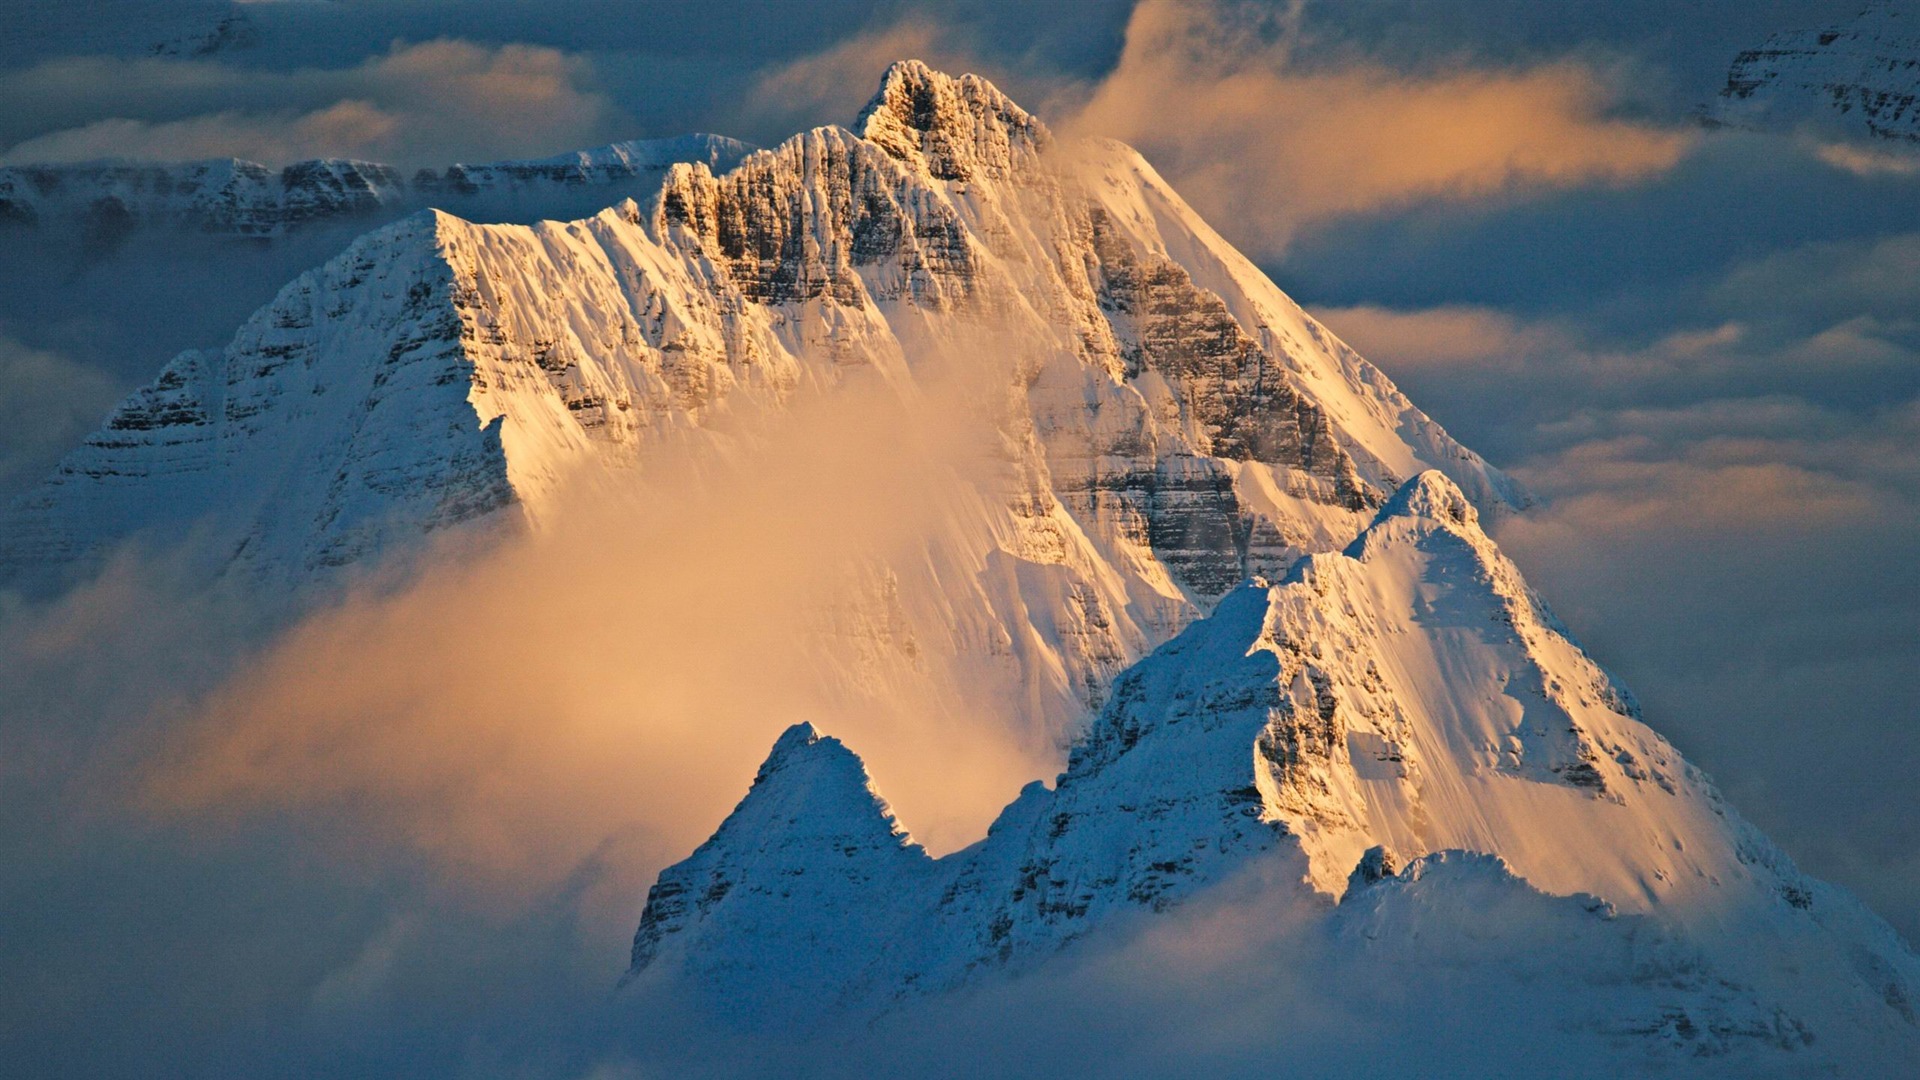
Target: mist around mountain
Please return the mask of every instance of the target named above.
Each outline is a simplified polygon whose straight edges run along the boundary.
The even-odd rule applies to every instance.
[[[955,270],[938,185],[889,178],[885,152],[846,167],[869,231],[858,251],[804,254],[811,231],[769,222],[853,205],[780,177],[795,162],[684,186],[692,212],[665,244],[652,181],[611,221],[591,188],[362,233],[405,206],[241,240],[165,223],[89,247],[81,229],[18,231],[0,245],[0,493],[9,501],[59,468],[99,530],[29,529],[79,539],[36,588],[0,590],[3,766],[8,1057],[31,1074],[858,1075],[1005,1072],[1134,1075],[1401,1072],[1424,1075],[1683,1073],[1900,1075],[1906,1064],[1882,927],[1818,877],[1843,882],[1904,928],[1912,920],[1902,784],[1910,596],[1909,180],[1881,140],[1804,119],[1694,134],[1684,111],[1720,88],[1730,57],[1779,28],[1843,23],[1816,4],[1515,10],[1467,2],[1419,32],[1389,5],[1316,6],[1281,40],[1171,35],[1150,9],[1125,17],[1128,59],[1097,79],[1109,104],[1189,78],[1186,126],[1120,115],[1159,174],[1313,312],[1276,344],[1242,313],[1290,309],[1254,277],[1187,275],[1228,309],[1195,302],[1164,265],[1118,257],[1189,227],[1157,204],[1090,245],[1019,236],[1091,267],[1075,327],[1115,340],[1061,363],[1057,327],[974,325],[934,306],[977,291],[1064,295],[1033,268]],[[1470,87],[1635,87],[1580,133],[1678,153],[1620,181],[1523,179],[1498,195],[1447,192],[1327,218],[1315,170],[1265,136],[1244,144],[1260,183],[1201,178],[1207,141],[1244,128],[1212,75],[1229,70],[1291,117],[1354,71],[1400,74],[1327,112],[1359,119]],[[506,75],[523,51],[486,37],[565,28],[576,87],[635,31],[623,9],[472,9],[449,31],[428,8],[118,4],[108,26],[51,18],[0,52],[59,37],[137,53],[5,73],[0,98],[62,70],[112,71],[132,102],[169,71],[239,86],[288,50],[340,69],[339,32],[394,17],[461,41],[407,47],[375,32],[353,80],[441,62]],[[938,930],[848,929],[845,905],[755,906],[772,871],[828,868],[793,837],[833,835],[834,813],[670,872],[717,920],[642,916],[650,885],[713,836],[779,743],[853,767],[834,805],[883,804],[851,833],[907,866],[972,882],[964,899],[846,879],[853,906],[877,915],[946,904]],[[815,56],[763,11],[763,53],[699,61],[707,98],[777,85],[778,106],[741,125],[649,89],[645,124],[498,133],[507,157],[697,125],[779,146],[796,126],[851,119],[886,59],[965,49],[959,15],[860,33]],[[1466,531],[1443,486],[1407,483],[1462,442],[1527,480],[1491,501],[1454,467],[1478,518],[1587,642],[1583,650],[1538,601],[1491,600],[1428,556],[1328,577],[1353,610],[1319,610],[1287,580],[1298,560],[1380,527],[1436,538]],[[1365,373],[1344,339],[1459,438],[1366,435],[1368,406],[1268,364]],[[1029,106],[1048,99],[1061,19],[1038,11],[1025,60],[986,63]],[[1375,657],[1380,684],[1322,657],[1268,682],[1304,624]],[[1691,867],[1719,876],[1738,927],[1674,923]],[[1055,785],[1071,759],[1110,758],[1137,732],[1145,782]],[[1190,701],[1260,703],[1214,730],[1223,770],[1197,769]],[[1609,870],[1555,846],[1627,807],[1659,824],[1608,833]],[[1160,648],[1259,646],[1181,686]],[[1157,822],[1137,857],[1089,839],[1102,816]],[[402,311],[413,283],[454,305],[455,343]],[[1669,830],[1675,807],[1746,810],[1799,864],[1731,818]],[[848,990],[833,944],[862,935],[886,961]],[[819,344],[861,332],[901,339],[901,366]],[[1539,603],[1525,636],[1589,652],[1612,676],[1501,636]],[[51,96],[42,123],[100,140],[82,101]],[[662,8],[646,36],[698,49],[698,18]],[[1439,708],[1418,658],[1440,656],[1469,691]],[[1532,803],[1549,836],[1455,811]],[[160,116],[126,126],[140,154],[195,128]],[[689,257],[711,275],[649,307],[662,271]],[[799,244],[801,260],[728,251],[753,229]],[[886,324],[791,316],[841,306],[863,290]],[[956,977],[930,990],[889,988],[905,958]],[[727,1008],[792,983],[822,988],[798,1007]],[[1430,181],[1418,170],[1347,186],[1363,202]],[[781,976],[701,1003],[698,991],[770,963]],[[1104,808],[1050,839],[1049,800]],[[785,953],[751,944],[800,925],[823,947]],[[672,64],[642,63],[613,94],[677,79]],[[1465,767],[1474,798],[1435,799],[1434,778]],[[1684,54],[1701,78],[1680,93],[1659,60]],[[715,961],[727,974],[674,988],[676,969]],[[1214,793],[1230,831],[1249,845],[1214,849]],[[1116,703],[1128,677],[1175,696]],[[1075,6],[1079,53],[1106,55]],[[1121,742],[1080,730],[1113,709]],[[1219,202],[1279,182],[1287,200]],[[635,924],[659,942],[635,975]],[[1159,40],[1188,66],[1140,64]],[[773,363],[736,365],[757,334]],[[1381,590],[1411,580],[1429,610]],[[1814,973],[1784,987],[1774,959]],[[820,34],[854,33],[823,6]]]
[[[7,571],[53,592],[15,630],[25,687],[59,685],[33,666],[61,634],[99,634],[100,701],[39,705],[83,712],[150,694],[158,670],[174,698],[81,756],[51,742],[28,761],[51,808],[81,798],[90,776],[134,766],[137,805],[166,816],[341,815],[398,838],[430,867],[502,897],[595,863],[602,923],[722,816],[737,770],[771,743],[752,790],[708,842],[653,883],[620,990],[610,956],[598,1003],[524,987],[570,1036],[566,1059],[691,1071],[847,1073],[941,1057],[972,1068],[980,1025],[1006,1041],[1005,1070],[1037,1075],[1074,1058],[1144,1075],[1241,1070],[1286,1051],[1317,1075],[1349,1072],[1358,1016],[1384,1051],[1465,1075],[1552,1067],[1562,1075],[1867,1073],[1915,1055],[1914,954],[1855,899],[1802,874],[1665,741],[1528,588],[1479,523],[1528,509],[1527,492],[1459,444],[1221,239],[1129,148],[1064,142],[990,84],[898,63],[853,129],[815,129],[727,169],[675,164],[654,195],[569,224],[480,225],[430,210],[371,233],[281,290],[223,349],[183,352],[5,515]],[[313,1007],[349,1023],[402,950],[430,947],[434,934],[396,922],[380,948],[321,985]],[[1028,1032],[1018,1019],[1095,1001],[1134,1038],[1091,1048],[1083,1030]],[[142,622],[186,604],[210,636],[199,642],[149,640]],[[298,1042],[245,1050],[257,1071],[299,1067]],[[1025,782],[1067,746],[1053,787]],[[1176,1025],[1148,1018],[1179,987]],[[1535,1033],[1494,1043],[1522,1013]]]

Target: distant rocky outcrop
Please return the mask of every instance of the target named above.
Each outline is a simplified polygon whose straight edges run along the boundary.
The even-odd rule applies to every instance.
[[[598,191],[602,204],[648,194],[673,163],[696,160],[724,170],[751,148],[720,136],[691,135],[671,139],[630,141],[548,158],[420,170],[410,178],[391,165],[343,159],[297,161],[278,170],[238,158],[178,163],[105,162],[0,166],[0,223],[76,228],[93,241],[111,240],[129,229],[164,226],[235,238],[273,238],[302,227],[340,221],[371,223],[428,206],[510,211],[570,192]]]
[[[1711,122],[1738,127],[1779,128],[1808,125],[1816,129],[1909,143],[1920,142],[1920,13],[1906,0],[1883,0],[1868,5],[1851,19],[1825,28],[1776,33],[1760,46],[1741,53],[1733,62],[1725,85],[1708,114]]]

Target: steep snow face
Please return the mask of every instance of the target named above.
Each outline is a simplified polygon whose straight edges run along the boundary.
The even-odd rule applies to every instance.
[[[628,141],[543,159],[449,166],[442,172],[422,169],[410,179],[391,165],[340,159],[304,160],[275,171],[255,162],[233,159],[167,164],[101,163],[22,165],[0,168],[0,224],[78,227],[91,242],[109,242],[134,227],[170,226],[221,236],[271,239],[303,226],[339,220],[376,219],[431,205],[515,219],[528,211],[535,217],[580,212],[566,196],[597,191],[600,206],[624,197],[645,197],[674,162],[701,161],[714,168],[729,168],[751,149],[744,144],[714,135],[690,135],[671,139]]]
[[[751,957],[784,950],[789,918],[817,937],[822,919],[899,928],[836,986],[837,997],[868,1007],[1038,962],[1127,912],[1163,912],[1256,865],[1280,865],[1295,885],[1264,896],[1279,911],[1336,912],[1334,931],[1401,912],[1352,944],[1364,952],[1383,935],[1418,938],[1424,911],[1459,902],[1451,885],[1423,879],[1442,863],[1469,888],[1573,898],[1566,911],[1617,925],[1591,934],[1669,941],[1691,960],[1645,964],[1633,979],[1666,987],[1698,1016],[1739,1016],[1767,1046],[1800,1050],[1809,1031],[1843,1044],[1920,1049],[1911,1009],[1920,963],[1885,925],[1845,894],[1807,878],[1724,802],[1708,781],[1635,717],[1630,699],[1566,635],[1478,526],[1477,511],[1456,485],[1432,470],[1407,482],[1344,552],[1305,556],[1280,584],[1244,586],[1124,675],[1052,790],[1029,786],[979,845],[935,861],[902,858],[863,895],[847,896],[840,877],[807,867],[784,893],[724,894],[704,909],[650,900],[634,970],[671,983],[689,970],[716,994],[755,998],[767,988],[723,975]],[[749,843],[805,859],[816,823],[771,823]],[[726,858],[725,828],[691,860],[661,876],[675,883]],[[1432,897],[1408,909],[1392,897],[1410,890]]]
[[[1378,843],[1402,855],[1447,848],[1499,852],[1528,880],[1555,893],[1594,892],[1632,908],[1741,870],[1725,845],[1707,842],[1722,829],[1717,795],[1657,736],[1638,723],[1631,699],[1574,644],[1479,527],[1475,510],[1456,488],[1434,472],[1410,481],[1345,553],[1308,556],[1271,593],[1263,624],[1247,647],[1275,658],[1282,709],[1258,740],[1260,782],[1271,810],[1293,827],[1311,858],[1315,885],[1335,892],[1362,851]]]
[[[82,554],[104,540],[146,533],[166,537],[198,523],[208,529],[201,546],[209,557],[262,573],[306,573],[346,563],[407,538],[507,507],[513,497],[498,417],[478,415],[469,400],[475,369],[462,340],[468,329],[455,305],[456,280],[437,251],[446,217],[429,213],[364,238],[333,262],[292,282],[220,352],[188,352],[172,361],[154,383],[134,393],[44,482],[18,499],[0,523],[0,544],[12,564],[55,564]]]
[[[1327,333],[1197,217],[1136,153],[1113,142],[1058,148],[1045,127],[980,78],[951,78],[909,61],[893,66],[855,130],[817,128],[719,172],[705,159],[671,166],[656,197],[572,222],[486,227],[434,212],[382,229],[286,289],[221,351],[183,355],[0,521],[0,567],[58,564],[143,530],[198,523],[211,556],[298,581],[468,518],[539,522],[561,477],[585,461],[642,462],[655,436],[857,378],[914,393],[925,375],[964,360],[985,375],[1007,466],[980,487],[979,508],[930,541],[930,571],[896,581],[896,600],[850,612],[855,632],[879,639],[896,608],[943,649],[1011,677],[1036,730],[1060,735],[1098,704],[1111,677],[1251,573],[1276,574],[1301,554],[1345,545],[1403,476],[1443,468],[1489,513],[1525,500],[1511,483],[1413,407],[1384,376]],[[613,153],[551,167],[592,171]]]
[[[704,952],[688,958],[687,974],[699,980],[737,980],[767,987],[770,995],[742,1006],[795,1008],[816,1007],[845,999],[875,955],[908,928],[899,924],[894,890],[930,880],[934,863],[907,837],[872,788],[859,759],[838,742],[801,723],[784,732],[756,776],[749,793],[710,841],[662,876],[649,892],[647,909],[633,947],[632,966],[639,971],[679,944],[672,939],[692,923],[700,924],[703,934],[738,940],[778,940],[781,946],[751,954]]]
[[[1743,52],[1735,59],[1713,112],[1715,121],[1742,127],[1777,127],[1809,122],[1826,127],[1840,126],[1859,134],[1907,142],[1920,141],[1920,14],[1903,4],[1886,0],[1866,6],[1852,20],[1822,29],[1773,34],[1761,47]]]

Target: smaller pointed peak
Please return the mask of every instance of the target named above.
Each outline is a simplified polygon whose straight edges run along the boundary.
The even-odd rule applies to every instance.
[[[948,76],[913,58],[891,64],[882,77],[878,91],[856,120],[852,130],[896,159],[918,167],[935,179],[949,181],[1004,178],[1051,141],[1047,128],[988,81],[976,75]]]
[[[788,727],[776,741],[776,748],[790,741],[809,744],[818,740],[822,737],[818,731],[810,722],[802,721]]]
[[[751,801],[755,795],[783,800],[794,798],[836,800],[859,804],[863,799],[873,801],[886,813],[884,802],[873,792],[864,761],[838,738],[821,734],[810,722],[800,722],[789,727],[778,737],[756,774],[748,797]]]
[[[951,78],[941,73],[937,72],[923,61],[916,58],[907,58],[893,62],[882,75],[880,93],[883,98],[890,89],[900,86],[911,86],[930,83],[937,78],[944,79]]]
[[[779,736],[753,781],[748,793],[714,838],[745,833],[759,837],[817,835],[853,828],[873,831],[873,835],[891,837],[887,842],[895,846],[911,844],[911,839],[892,814],[890,807],[874,788],[862,758],[839,739],[821,734],[808,722],[792,725]]]
[[[801,721],[787,728],[776,740],[761,770],[762,776],[823,741],[839,746],[839,741],[823,737],[810,722]]]
[[[1419,517],[1461,525],[1478,525],[1479,515],[1472,502],[1453,481],[1440,471],[1431,469],[1420,473],[1404,483],[1380,510],[1378,520],[1396,517]]]

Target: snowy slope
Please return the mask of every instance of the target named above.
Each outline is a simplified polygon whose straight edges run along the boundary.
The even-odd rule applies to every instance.
[[[97,240],[128,229],[166,226],[225,236],[269,239],[304,226],[344,219],[380,219],[430,205],[510,220],[582,212],[578,197],[590,195],[596,206],[649,194],[671,164],[699,160],[715,168],[730,167],[751,149],[737,141],[713,135],[691,135],[668,139],[628,141],[548,158],[419,170],[410,178],[391,165],[340,159],[304,160],[277,170],[253,162],[235,159],[153,164],[110,162],[0,166],[0,224],[77,228]]]
[[[934,861],[912,844],[869,788],[848,749],[804,727],[788,732],[734,815],[692,858],[661,873],[633,950],[634,979],[688,989],[780,1023],[791,994],[861,1012],[1043,964],[1066,944],[1138,915],[1188,904],[1261,864],[1284,869],[1262,902],[1319,918],[1358,964],[1399,948],[1411,962],[1442,949],[1475,980],[1500,976],[1466,943],[1499,930],[1473,917],[1534,896],[1559,897],[1569,939],[1610,940],[1637,955],[1611,986],[1582,988],[1595,972],[1534,971],[1548,993],[1589,999],[1562,1017],[1688,1056],[1730,1048],[1797,1055],[1803,1067],[1920,1060],[1920,1033],[1912,1009],[1920,961],[1852,897],[1804,876],[1635,714],[1630,700],[1562,630],[1480,528],[1470,501],[1437,471],[1410,479],[1346,551],[1305,556],[1277,585],[1248,584],[1124,675],[1052,790],[1029,785],[978,845]]]
[[[198,548],[260,576],[305,580],[458,521],[537,522],[566,474],[584,462],[643,462],[654,439],[814,389],[874,378],[912,395],[924,374],[974,356],[1000,427],[1003,467],[979,485],[978,508],[930,540],[926,566],[899,569],[897,605],[921,642],[1014,683],[1033,729],[1059,737],[1100,701],[1109,678],[1250,574],[1279,572],[1301,554],[1345,545],[1402,478],[1429,467],[1447,471],[1489,511],[1526,499],[1507,479],[1453,440],[1206,226],[1135,152],[1112,142],[1058,148],[1044,126],[985,82],[894,66],[855,129],[816,128],[718,174],[704,161],[669,168],[657,197],[573,222],[487,227],[429,212],[376,232],[289,286],[221,351],[184,355],[0,520],[0,568],[58,566],[127,537],[199,526]],[[893,615],[874,597],[851,614],[857,632],[880,638]]]
[[[1866,5],[1854,18],[1823,29],[1782,32],[1736,58],[1712,114],[1714,120],[1731,126],[1762,128],[1807,125],[1892,140],[1920,142],[1920,11],[1908,0],[1882,0]]]

